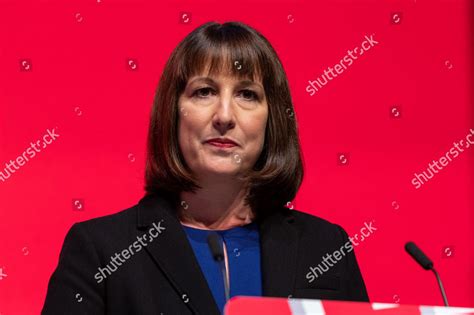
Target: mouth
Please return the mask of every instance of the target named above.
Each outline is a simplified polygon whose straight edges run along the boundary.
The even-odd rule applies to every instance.
[[[223,148],[231,148],[237,146],[238,146],[238,144],[231,140],[226,138],[220,139],[222,138],[215,138],[206,141],[205,144],[208,144],[216,147]]]

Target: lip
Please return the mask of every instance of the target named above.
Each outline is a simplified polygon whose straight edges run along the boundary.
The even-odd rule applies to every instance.
[[[206,141],[204,142],[218,147],[221,147],[226,148],[231,147],[238,146],[238,144],[234,141],[228,138],[213,138]]]

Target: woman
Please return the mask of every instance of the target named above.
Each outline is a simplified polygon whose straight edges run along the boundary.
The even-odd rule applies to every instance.
[[[257,31],[242,23],[232,22],[221,24],[211,22],[198,27],[178,45],[167,62],[158,87],[151,115],[148,139],[145,196],[137,205],[116,214],[74,224],[66,237],[57,267],[50,281],[42,314],[221,314],[226,298],[225,282],[229,283],[231,297],[239,295],[368,301],[366,290],[352,249],[345,252],[341,260],[324,270],[314,270],[326,255],[352,246],[345,231],[340,226],[284,206],[297,194],[303,177],[303,168],[296,124],[287,78],[277,55],[267,40]],[[210,233],[217,233],[224,253],[225,270],[214,259],[206,241]]]

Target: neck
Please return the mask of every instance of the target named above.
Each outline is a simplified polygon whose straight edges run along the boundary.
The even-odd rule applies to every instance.
[[[213,183],[200,183],[201,189],[195,193],[189,192],[181,192],[180,197],[181,203],[178,210],[179,217],[182,224],[203,229],[222,230],[244,225],[252,222],[253,218],[253,213],[251,208],[243,202],[247,192],[245,185],[231,181],[220,180]]]

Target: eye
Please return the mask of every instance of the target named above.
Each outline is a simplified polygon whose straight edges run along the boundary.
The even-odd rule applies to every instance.
[[[244,98],[245,99],[251,101],[255,101],[259,100],[259,97],[257,93],[251,90],[247,89],[240,91]]]
[[[205,87],[207,88],[201,88],[194,91],[192,95],[194,97],[203,98],[205,98],[210,95],[207,94],[213,90],[209,87]]]

